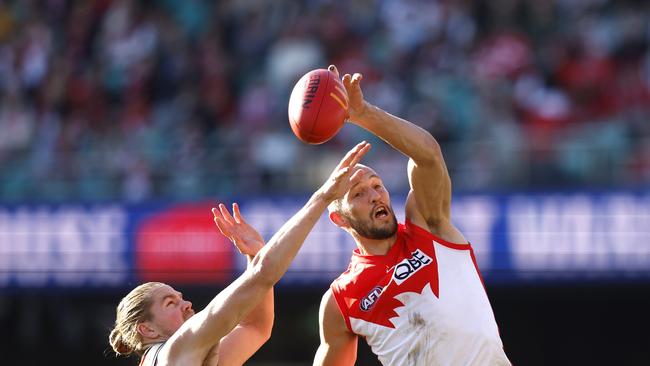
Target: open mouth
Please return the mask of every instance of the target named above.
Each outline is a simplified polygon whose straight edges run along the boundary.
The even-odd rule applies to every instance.
[[[387,217],[389,214],[389,212],[387,208],[383,206],[379,206],[374,212],[373,217],[375,218],[379,218],[379,219]]]

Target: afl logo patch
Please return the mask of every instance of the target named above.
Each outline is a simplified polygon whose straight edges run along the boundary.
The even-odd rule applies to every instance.
[[[360,304],[360,309],[363,311],[369,311],[374,305],[379,298],[383,290],[383,287],[379,286],[377,286],[371,290],[365,297],[361,299]]]

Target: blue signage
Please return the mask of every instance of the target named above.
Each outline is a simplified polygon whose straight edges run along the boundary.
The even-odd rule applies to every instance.
[[[0,288],[58,288],[118,287],[158,278],[170,282],[177,280],[199,284],[226,284],[245,269],[246,261],[213,227],[209,203],[189,205],[132,205],[112,204],[22,205],[0,206]],[[575,193],[535,195],[455,195],[452,206],[452,220],[472,244],[481,271],[487,282],[528,283],[532,281],[650,280],[650,194],[628,193],[586,194]],[[332,224],[325,213],[311,233],[280,284],[287,285],[326,285],[346,268],[355,245],[348,234]],[[240,203],[244,217],[268,239],[303,205],[303,200],[294,198],[246,199]],[[403,221],[403,197],[393,197],[394,208],[399,220]],[[157,245],[159,239],[168,244]]]

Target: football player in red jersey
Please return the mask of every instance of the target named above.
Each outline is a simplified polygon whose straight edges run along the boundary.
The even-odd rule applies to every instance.
[[[365,101],[360,86],[362,74],[343,75],[342,81],[348,94],[350,121],[374,134],[409,158],[407,172],[410,188],[405,205],[405,223],[398,224],[392,208],[390,196],[379,174],[367,166],[359,165],[354,169],[357,179],[347,192],[329,206],[331,222],[351,234],[357,245],[347,271],[334,281],[322,299],[319,319],[321,344],[316,353],[314,365],[352,366],[356,359],[358,336],[362,336],[384,365],[510,365],[504,352],[495,319],[482,282],[471,246],[451,220],[451,182],[440,147],[432,135],[415,124],[392,115]],[[330,66],[329,70],[339,75],[336,67]]]

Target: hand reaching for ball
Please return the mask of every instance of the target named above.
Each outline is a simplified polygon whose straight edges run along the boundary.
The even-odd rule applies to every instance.
[[[368,107],[368,103],[364,99],[360,84],[361,80],[363,79],[363,75],[359,73],[354,73],[353,75],[347,74],[343,74],[342,83],[346,90],[348,98],[348,110],[349,118],[354,121],[359,119],[364,114]],[[330,65],[328,68],[329,71],[335,74],[337,78],[340,78],[339,72],[335,65]]]

